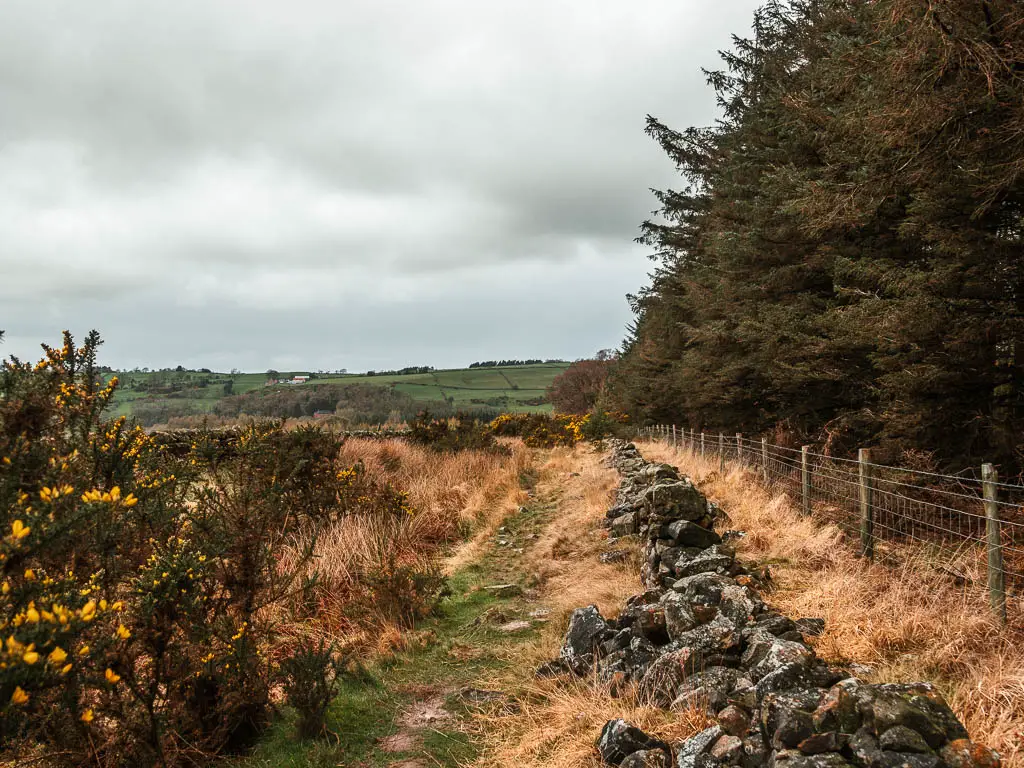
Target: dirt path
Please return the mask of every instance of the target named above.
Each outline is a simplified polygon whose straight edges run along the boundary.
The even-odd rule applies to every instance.
[[[638,564],[626,547],[611,544],[600,524],[618,475],[602,464],[602,456],[588,447],[539,453],[539,468],[525,480],[523,503],[490,529],[481,530],[448,558],[450,595],[439,615],[408,635],[408,647],[373,667],[364,680],[347,681],[331,709],[330,724],[338,739],[333,743],[299,744],[290,739],[288,723],[282,724],[255,756],[244,762],[246,768],[323,767],[331,766],[412,768],[535,765],[528,753],[540,746],[533,731],[538,715],[543,721],[548,692],[536,691],[535,667],[556,655],[568,616],[576,606],[595,602],[604,610],[613,611],[636,589]],[[575,742],[574,748],[588,766],[597,714],[592,712],[583,720],[575,714],[557,726]],[[605,563],[600,557],[611,549],[628,552]],[[510,743],[507,733],[523,735]]]

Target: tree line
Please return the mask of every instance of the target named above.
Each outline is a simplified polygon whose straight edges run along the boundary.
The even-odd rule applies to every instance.
[[[562,363],[566,361],[559,359],[530,359],[522,360],[510,359],[497,361],[494,360],[474,362],[467,366],[471,369],[477,368],[498,367],[509,367],[535,365],[547,363]]]
[[[1010,0],[795,0],[769,3],[756,13],[750,37],[736,37],[719,70],[706,72],[722,114],[714,125],[676,128],[649,116],[647,129],[681,174],[679,188],[657,192],[658,215],[643,224],[640,241],[653,249],[652,284],[630,299],[635,316],[604,397],[641,420],[770,435],[793,444],[811,442],[845,455],[858,446],[874,446],[878,457],[958,469],[983,458],[1021,469],[1024,444],[1024,371],[1021,355],[1024,279],[1021,212],[1024,193],[1024,5]]]

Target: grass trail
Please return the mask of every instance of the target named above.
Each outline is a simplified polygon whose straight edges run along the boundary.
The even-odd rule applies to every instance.
[[[500,521],[485,528],[485,538],[478,537],[453,554],[450,590],[437,615],[400,639],[401,648],[346,681],[330,709],[328,722],[331,738],[314,742],[295,739],[294,714],[287,711],[251,756],[237,763],[242,768],[308,768],[325,766],[400,766],[404,768],[464,766],[478,758],[483,740],[479,716],[496,717],[507,711],[512,701],[504,692],[482,687],[486,682],[509,674],[517,662],[515,648],[535,642],[547,619],[537,599],[536,576],[528,570],[526,554],[531,544],[542,538],[558,507],[558,484],[546,483],[543,492],[531,492],[530,500]],[[532,486],[537,478],[526,473],[523,481]],[[500,585],[513,585],[507,589],[488,589]]]

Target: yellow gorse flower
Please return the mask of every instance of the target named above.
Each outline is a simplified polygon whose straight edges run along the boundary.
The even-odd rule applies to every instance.
[[[28,526],[24,525],[22,521],[19,519],[12,522],[12,535],[15,540],[19,540],[30,534],[31,528]]]
[[[94,718],[94,714],[92,708],[86,710],[81,714],[80,719],[85,724],[91,723]]]
[[[67,659],[67,653],[57,645],[48,656],[48,660],[55,665],[61,664]]]
[[[127,640],[131,637],[131,633],[122,623],[116,631],[117,637],[123,640]]]
[[[121,676],[116,673],[108,667],[105,671],[105,677],[107,681],[111,684],[115,684],[121,680]]]
[[[11,697],[11,703],[15,705],[25,705],[29,700],[29,694],[24,691],[20,686],[17,685]]]

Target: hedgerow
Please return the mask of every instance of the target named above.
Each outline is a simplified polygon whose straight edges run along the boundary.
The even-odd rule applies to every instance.
[[[535,413],[507,413],[499,416],[490,423],[489,430],[493,435],[503,437],[521,437],[529,447],[543,447],[570,446],[584,440],[584,428],[590,415],[551,415]]]
[[[79,348],[67,332],[61,348],[44,347],[45,357],[34,366],[11,357],[0,371],[0,756],[50,755],[61,764],[171,765],[244,748],[270,721],[270,691],[281,674],[274,664],[277,624],[300,615],[317,580],[308,576],[318,531],[340,516],[360,514],[400,517],[412,514],[403,493],[370,481],[360,469],[339,463],[337,439],[315,428],[284,431],[279,423],[249,424],[229,440],[200,433],[186,451],[170,451],[124,419],[103,419],[118,382],[103,383],[95,362],[100,337],[91,333]],[[286,543],[291,551],[286,568],[280,555]]]

